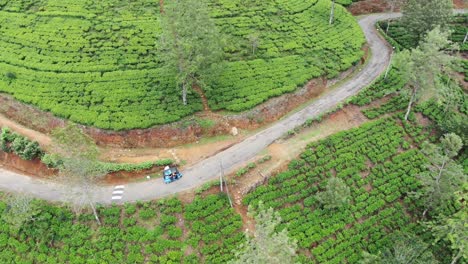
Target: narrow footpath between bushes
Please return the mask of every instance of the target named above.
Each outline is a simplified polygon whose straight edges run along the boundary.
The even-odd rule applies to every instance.
[[[265,129],[237,144],[211,157],[201,161],[183,171],[184,178],[166,186],[160,178],[144,182],[132,183],[118,187],[121,198],[118,202],[131,202],[139,200],[151,200],[167,196],[197,187],[206,182],[217,178],[221,172],[221,163],[225,173],[232,171],[251,159],[290,130],[302,124],[308,119],[318,116],[334,108],[346,99],[356,94],[363,88],[371,84],[385,69],[389,63],[391,49],[378,33],[374,26],[377,21],[399,17],[401,14],[395,13],[391,14],[376,14],[365,16],[360,19],[359,24],[363,30],[372,53],[372,57],[364,68],[351,79],[344,83],[339,87],[329,91],[300,111],[286,117]],[[0,168],[0,190],[28,193],[36,197],[51,201],[66,201],[66,189],[58,184],[29,177],[10,172]],[[97,203],[110,204],[114,186],[103,186],[98,188],[95,197]]]

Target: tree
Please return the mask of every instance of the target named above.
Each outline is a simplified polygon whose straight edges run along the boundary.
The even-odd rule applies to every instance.
[[[332,3],[330,13],[330,17],[329,22],[330,26],[334,21],[334,17],[335,5],[335,0],[332,0]]]
[[[286,228],[279,232],[274,231],[281,222],[281,218],[277,212],[274,212],[272,208],[265,209],[262,203],[259,203],[258,213],[255,213],[250,206],[249,209],[249,215],[251,216],[255,214],[255,223],[256,221],[253,237],[246,234],[246,242],[241,245],[238,250],[234,251],[236,258],[229,263],[233,264],[264,263],[274,264],[295,263],[296,258],[297,242],[289,237]]]
[[[363,253],[363,259],[359,262],[362,264],[433,264],[438,263],[429,248],[429,245],[425,243],[418,237],[412,234],[402,233],[397,233],[392,235],[392,245],[393,246],[386,248],[377,254],[370,254],[366,252]]]
[[[53,151],[58,154],[61,160],[59,168],[59,178],[68,189],[67,192],[69,200],[73,206],[75,212],[79,213],[85,208],[89,206],[92,210],[98,225],[100,222],[96,208],[94,196],[97,182],[107,173],[99,163],[97,159],[99,152],[93,140],[88,136],[82,132],[80,128],[74,124],[70,123],[65,128],[54,130],[52,134],[53,140]]]
[[[404,0],[386,0],[387,3],[390,7],[390,12],[392,13],[394,12],[396,7],[401,5],[403,1]],[[387,22],[386,29],[386,33],[387,35],[390,27],[390,25],[392,20],[388,20]]]
[[[442,90],[451,88],[444,85],[440,78],[442,74],[450,75],[454,73],[452,69],[456,59],[450,55],[445,53],[443,49],[448,47],[452,43],[448,40],[449,32],[442,32],[438,27],[430,31],[424,41],[416,48],[410,51],[406,50],[396,55],[395,60],[395,64],[402,74],[402,78],[407,82],[407,86],[410,98],[405,116],[405,120],[407,120],[412,106],[419,98],[423,94],[426,99],[436,96],[440,96],[444,94]]]
[[[252,55],[255,55],[255,52],[258,47],[260,43],[260,39],[258,33],[253,33],[255,34],[251,34],[248,36],[249,42],[252,48]]]
[[[182,99],[185,106],[187,103],[187,96],[188,88],[194,84],[201,82],[203,74],[207,74],[209,69],[212,64],[219,61],[222,57],[222,38],[208,12],[208,8],[204,1],[200,0],[175,0],[165,5],[165,9],[161,17],[162,36],[160,45],[162,49],[161,55],[166,64],[170,68],[177,73],[176,83],[178,88],[182,87]]]
[[[380,253],[378,254],[371,254],[368,252],[364,251],[362,254],[362,258],[359,262],[359,264],[375,264],[379,263],[380,259]]]
[[[441,143],[439,146],[426,142],[423,144],[422,149],[428,160],[427,166],[428,170],[418,175],[422,185],[419,191],[415,193],[416,198],[423,199],[424,203],[426,207],[423,213],[423,217],[430,210],[434,209],[437,213],[441,213],[455,198],[454,193],[459,190],[464,182],[466,182],[467,178],[463,171],[462,166],[456,163],[453,159],[458,153],[463,146],[460,137],[452,133],[444,135],[441,139]]]
[[[461,258],[468,259],[468,210],[466,206],[468,202],[468,197],[467,193],[468,186],[465,186],[465,190],[464,193],[460,192],[457,195],[459,196],[458,199],[462,206],[461,210],[448,217],[443,216],[437,221],[433,221],[428,223],[428,225],[431,230],[436,238],[435,243],[436,243],[440,240],[444,240],[450,243],[452,248],[455,252],[455,253],[452,259],[451,264],[457,263]]]
[[[447,133],[452,132],[456,134],[461,136],[463,142],[468,142],[468,133],[467,135],[468,127],[468,122],[466,122],[466,118],[465,116],[461,114],[457,114],[452,112],[452,114],[447,116],[442,120],[438,123],[439,127],[443,132]]]
[[[424,34],[434,29],[439,26],[444,32],[447,28],[453,13],[452,8],[453,4],[451,0],[409,0],[403,5],[402,14],[403,12],[402,22],[410,32],[420,40]]]
[[[316,194],[317,200],[327,209],[334,209],[338,208],[342,206],[348,202],[350,197],[350,190],[348,186],[340,178],[332,177],[328,181],[325,191]]]
[[[23,225],[24,224],[34,219],[35,216],[40,213],[39,208],[33,199],[29,196],[21,194],[15,194],[7,197],[7,206],[5,210],[2,214],[2,220],[3,220],[10,225],[10,230],[16,233],[20,230]]]

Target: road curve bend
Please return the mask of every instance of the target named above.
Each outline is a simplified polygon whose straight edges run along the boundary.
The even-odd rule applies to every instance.
[[[362,89],[372,83],[386,68],[390,60],[391,49],[379,34],[374,26],[377,21],[400,17],[398,13],[390,14],[374,14],[365,16],[359,19],[359,23],[364,33],[372,55],[365,67],[351,79],[335,89],[327,92],[300,111],[280,120],[263,130],[226,150],[204,160],[183,171],[184,177],[180,180],[168,185],[164,184],[160,178],[144,182],[132,183],[123,186],[123,194],[118,202],[133,202],[139,200],[150,200],[164,197],[199,186],[206,182],[218,178],[221,172],[221,162],[225,172],[229,172],[254,157],[265,148],[290,130],[302,124],[308,119],[318,116],[336,107],[339,103],[356,94]],[[67,188],[57,183],[21,175],[0,168],[0,190],[15,192],[27,193],[35,197],[51,201],[67,201]],[[114,186],[96,186],[94,198],[97,203],[110,204]]]

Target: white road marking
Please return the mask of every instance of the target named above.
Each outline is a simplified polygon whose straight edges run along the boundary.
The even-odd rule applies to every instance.
[[[125,186],[123,185],[119,185],[114,187],[114,191],[112,193],[112,197],[111,199],[112,201],[121,200],[123,196]]]

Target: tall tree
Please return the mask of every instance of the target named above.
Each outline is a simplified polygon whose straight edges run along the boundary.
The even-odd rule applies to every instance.
[[[436,239],[435,244],[440,240],[444,240],[449,242],[454,252],[452,259],[451,264],[460,263],[466,263],[458,260],[468,260],[468,207],[467,209],[468,201],[468,184],[465,184],[464,190],[456,193],[457,199],[461,206],[461,209],[457,212],[450,216],[441,215],[439,219],[428,223],[428,225]]]
[[[10,225],[10,230],[16,233],[20,230],[23,225],[24,224],[34,219],[35,216],[41,212],[39,208],[33,199],[29,196],[21,194],[11,194],[7,199],[7,205],[6,209],[2,213],[2,220],[3,220]]]
[[[59,169],[59,177],[67,189],[68,198],[72,205],[75,212],[79,213],[85,208],[91,208],[98,224],[101,224],[97,213],[95,200],[96,186],[97,182],[107,173],[99,163],[97,159],[99,152],[94,142],[90,137],[83,133],[77,125],[71,123],[64,128],[55,130],[52,134],[53,138],[53,151],[59,155],[61,162]]]
[[[394,64],[400,69],[402,76],[407,82],[407,90],[410,98],[405,116],[406,121],[413,105],[422,95],[426,99],[436,96],[440,96],[445,93],[441,92],[445,89],[450,89],[450,86],[446,86],[444,82],[440,78],[442,74],[451,75],[453,72],[453,66],[456,62],[456,58],[444,52],[443,49],[448,47],[451,43],[448,39],[450,32],[442,32],[438,27],[428,33],[424,41],[416,48],[410,51],[406,50],[396,55]]]
[[[335,5],[335,0],[332,0],[331,8],[330,13],[329,24],[331,25],[334,21]]]
[[[255,33],[248,35],[248,39],[250,44],[252,48],[252,55],[255,55],[255,52],[258,47],[260,43],[260,38],[258,33]]]
[[[253,236],[246,235],[246,242],[241,245],[239,249],[235,251],[235,259],[229,263],[234,264],[248,264],[265,263],[274,264],[295,263],[296,258],[297,242],[289,237],[286,228],[279,232],[274,231],[281,222],[281,218],[277,212],[274,212],[272,208],[265,209],[262,203],[260,203],[258,211],[256,213],[249,207],[249,215],[255,215],[255,228]]]
[[[431,221],[428,225],[436,238],[435,243],[436,243],[440,240],[444,240],[450,243],[454,253],[451,264],[456,264],[460,259],[468,260],[468,210],[467,206],[468,202],[468,186],[466,186],[464,191],[457,192],[458,199],[462,208],[451,216],[443,216],[437,221]],[[466,262],[460,261],[461,264]]]
[[[466,182],[467,178],[463,171],[462,166],[456,163],[453,159],[458,153],[463,146],[460,137],[452,133],[444,135],[441,139],[441,143],[439,146],[426,142],[423,145],[422,151],[426,156],[428,160],[427,171],[418,176],[421,181],[422,185],[421,189],[415,194],[417,198],[423,199],[424,203],[426,207],[423,213],[423,217],[429,210],[435,210],[436,214],[442,213],[445,209],[455,198],[454,193],[461,189],[462,184]]]
[[[391,247],[387,247],[377,254],[370,254],[366,252],[363,253],[363,259],[359,262],[362,264],[434,264],[438,263],[429,248],[429,245],[425,243],[418,237],[412,234],[402,233],[395,233],[392,237]]]
[[[165,4],[164,8],[164,12],[161,16],[161,21],[162,33],[160,45],[162,49],[161,55],[166,64],[177,73],[177,87],[182,89],[182,99],[185,106],[187,103],[187,94],[188,90],[193,84],[201,82],[204,74],[206,75],[212,64],[220,61],[223,53],[222,46],[223,42],[214,22],[210,17],[208,11],[208,7],[204,0],[175,0]]]
[[[403,15],[402,22],[413,35],[417,36],[418,40],[423,38],[424,34],[434,29],[438,26],[442,28],[443,31],[447,29],[453,12],[452,9],[452,0],[407,0],[407,1],[402,10]]]
[[[326,209],[334,209],[338,208],[342,206],[348,202],[350,197],[350,189],[341,178],[331,177],[328,181],[326,188],[326,190],[315,195],[317,199]]]
[[[403,0],[386,0],[386,2],[389,6],[390,8],[390,12],[393,13],[397,7],[401,6]],[[386,29],[386,33],[387,35],[390,28],[390,25],[392,21],[393,20],[389,20],[387,22]]]

